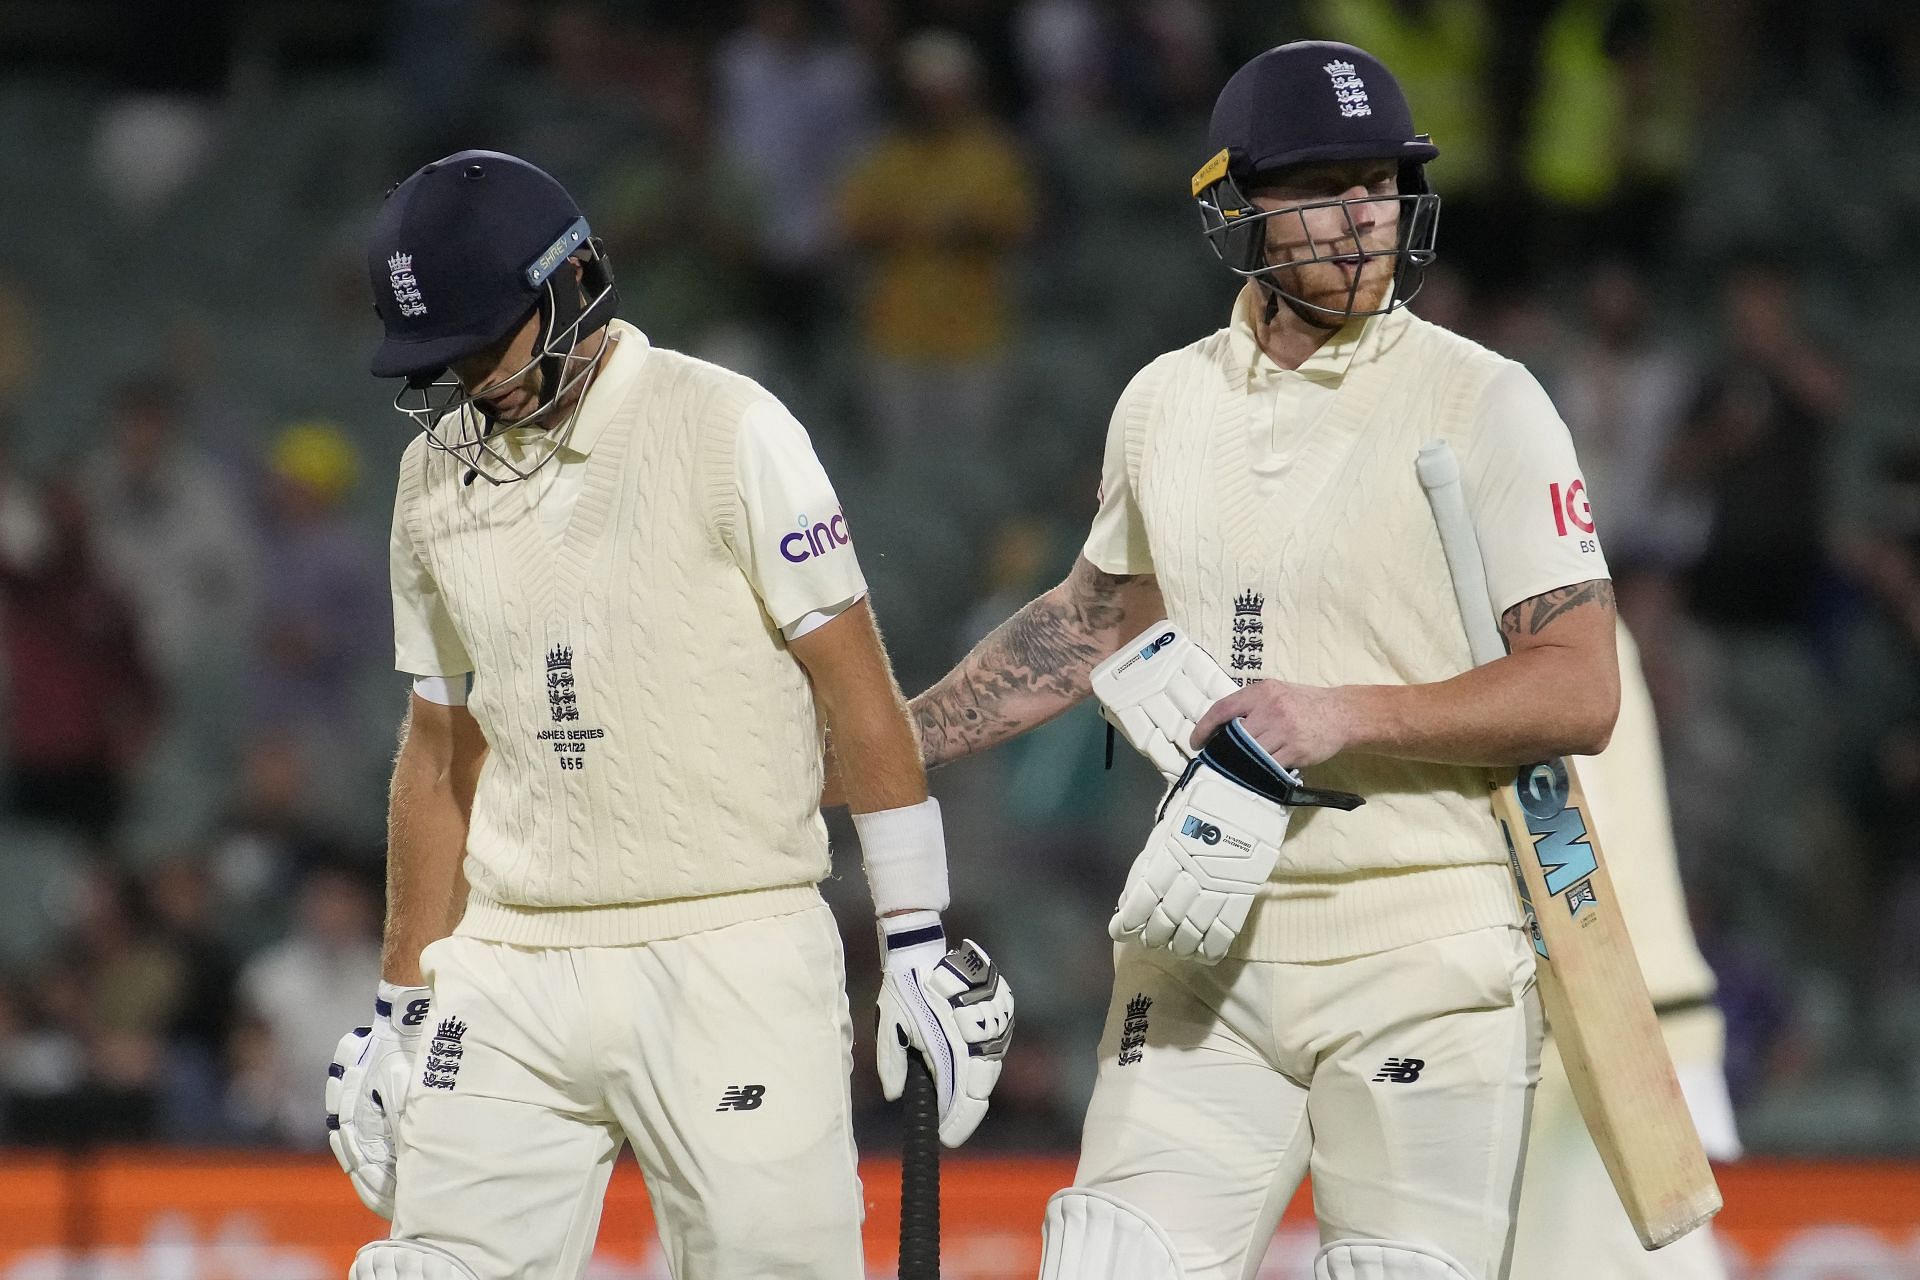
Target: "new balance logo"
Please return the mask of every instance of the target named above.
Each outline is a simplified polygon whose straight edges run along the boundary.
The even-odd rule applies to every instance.
[[[759,1084],[728,1085],[715,1111],[749,1111],[759,1108],[762,1104],[767,1087]]]
[[[1407,1084],[1418,1080],[1425,1065],[1424,1059],[1389,1057],[1373,1078],[1373,1082],[1389,1082]]]

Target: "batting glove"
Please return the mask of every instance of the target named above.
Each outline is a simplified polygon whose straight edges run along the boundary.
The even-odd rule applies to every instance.
[[[1180,777],[1194,753],[1189,744],[1196,725],[1214,703],[1240,687],[1207,652],[1170,621],[1158,621],[1093,669],[1090,682],[1106,719],[1172,783]]]
[[[431,1005],[429,987],[403,987],[380,981],[372,1026],[356,1028],[341,1038],[329,1069],[325,1095],[329,1146],[367,1208],[384,1218],[392,1218],[396,1160],[394,1135]]]
[[[1351,809],[1364,802],[1358,795],[1304,787],[1298,776],[1278,765],[1236,719],[1217,731],[1179,777],[1163,802],[1157,823],[1132,866],[1108,931],[1116,942],[1136,937],[1143,943],[1212,964],[1223,958],[1247,919],[1257,890],[1272,875],[1286,831],[1291,807],[1320,806]]]
[[[946,1147],[960,1147],[983,1119],[1013,1031],[1014,996],[983,949],[968,939],[949,952],[938,912],[920,911],[885,917],[878,921],[883,957],[875,1060],[885,1099],[898,1100],[905,1087],[909,1049],[918,1050],[932,1072],[939,1104],[939,1136]]]

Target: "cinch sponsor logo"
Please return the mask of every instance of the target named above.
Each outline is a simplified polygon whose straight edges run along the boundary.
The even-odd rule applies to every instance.
[[[1595,526],[1583,479],[1577,478],[1563,488],[1558,482],[1550,483],[1550,498],[1558,535],[1564,537],[1569,535],[1569,523],[1583,533],[1594,533]]]
[[[783,558],[793,563],[801,563],[851,543],[843,514],[836,512],[828,521],[812,522],[804,514],[799,517],[798,528],[782,537],[778,547]]]

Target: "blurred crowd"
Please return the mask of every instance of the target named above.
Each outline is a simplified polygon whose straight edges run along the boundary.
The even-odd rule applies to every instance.
[[[1107,411],[1137,366],[1224,323],[1234,284],[1205,248],[1187,194],[1214,92],[1234,65],[1269,45],[1313,35],[1361,43],[1393,66],[1440,148],[1441,258],[1413,309],[1527,363],[1551,390],[1578,444],[1625,616],[1638,636],[1663,725],[1683,873],[1730,1025],[1729,1078],[1755,1150],[1920,1150],[1920,434],[1911,421],[1920,350],[1907,338],[1920,223],[1920,18],[1904,3],[1641,0],[453,0],[167,5],[74,0],[51,9],[0,8],[0,392],[0,1142],[323,1145],[321,1079],[334,1039],[367,1014],[377,970],[385,779],[406,685],[391,669],[384,534],[405,424],[364,369],[374,333],[360,239],[382,191],[426,159],[471,145],[522,153],[569,184],[610,249],[628,316],[655,340],[760,377],[799,413],[840,488],[903,683],[913,693],[1071,562],[1091,514]],[[935,780],[949,814],[958,929],[988,940],[1021,992],[1023,1028],[981,1143],[1044,1149],[1074,1141],[1110,973],[1103,921],[1155,795],[1143,766],[1103,767],[1099,722],[1084,710]],[[874,967],[862,883],[839,817],[831,898],[845,921],[857,1023],[867,1023]],[[854,1087],[870,1123],[885,1123],[866,1067]]]

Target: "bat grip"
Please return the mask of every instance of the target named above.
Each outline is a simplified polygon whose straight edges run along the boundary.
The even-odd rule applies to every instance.
[[[899,1280],[938,1280],[940,1272],[940,1152],[938,1104],[935,1084],[928,1066],[918,1052],[910,1049],[903,1099],[905,1109],[902,1152]]]

